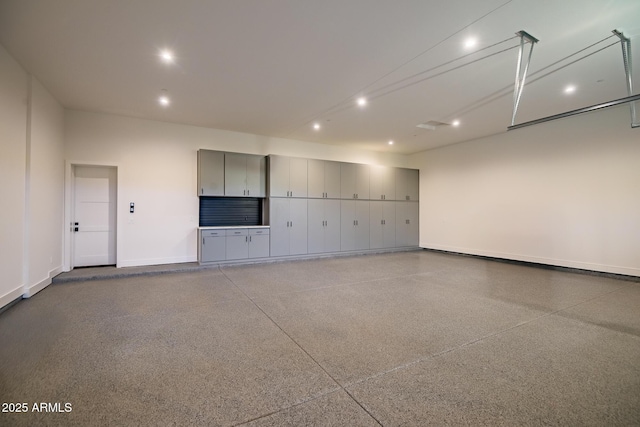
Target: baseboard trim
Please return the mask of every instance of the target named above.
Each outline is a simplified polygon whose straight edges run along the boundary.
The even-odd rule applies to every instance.
[[[52,283],[53,278],[59,274],[63,271],[63,266],[59,266],[49,272],[48,277],[26,288],[25,292],[23,294],[23,298],[29,298],[42,290]]]
[[[457,250],[443,249],[435,247],[422,247],[422,249],[427,251],[454,255],[459,256],[472,257],[492,261],[506,263],[543,269],[590,275],[634,282],[640,282],[640,273],[632,274],[628,274],[584,268],[554,264],[545,259],[545,262],[539,262],[481,254],[476,254],[468,252],[462,252]],[[637,269],[624,269],[629,270],[634,271]],[[580,264],[590,265],[591,264],[581,263]]]
[[[13,290],[0,297],[0,313],[13,305],[17,302],[22,299],[23,295],[23,285]]]

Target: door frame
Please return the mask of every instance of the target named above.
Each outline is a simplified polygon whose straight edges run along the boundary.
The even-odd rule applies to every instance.
[[[116,163],[106,163],[79,161],[65,161],[65,177],[64,200],[64,212],[63,271],[67,272],[73,270],[73,231],[72,227],[75,191],[74,170],[75,166],[100,167],[106,167],[115,169],[116,191],[116,267],[120,268],[121,240],[121,226],[122,220],[119,203],[121,189],[120,184],[119,173],[120,165]]]

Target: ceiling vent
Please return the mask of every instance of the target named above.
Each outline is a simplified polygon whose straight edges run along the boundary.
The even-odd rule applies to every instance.
[[[451,125],[448,123],[431,120],[429,121],[425,122],[417,125],[418,128],[420,128],[433,131],[434,130],[441,126],[447,126]]]

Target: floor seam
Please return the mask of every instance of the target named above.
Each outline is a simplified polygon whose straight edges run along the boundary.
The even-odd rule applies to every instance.
[[[378,425],[382,426],[382,423],[375,417],[358,401],[347,391],[345,387],[336,380],[322,365],[287,332],[258,304],[248,295],[230,278],[226,274],[219,266],[221,273],[249,299],[254,305],[257,308],[284,334],[305,354],[340,388],[375,421]],[[288,409],[289,408],[281,408],[281,409],[269,415]]]
[[[446,355],[447,354],[464,348],[492,337],[500,335],[520,327],[547,317],[554,316],[560,312],[594,300],[609,294],[619,291],[622,287],[619,288],[569,306],[543,314],[534,318],[517,324],[513,326],[478,338],[459,345],[412,361],[378,373],[359,380],[348,383],[344,385],[344,388],[360,384],[372,379],[379,378],[386,375],[418,364],[425,361]]]

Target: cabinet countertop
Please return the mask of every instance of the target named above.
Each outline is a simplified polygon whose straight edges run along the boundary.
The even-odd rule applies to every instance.
[[[268,225],[262,225],[260,226],[206,226],[198,227],[199,230],[206,230],[225,229],[248,229],[265,228],[267,229],[271,227]]]

